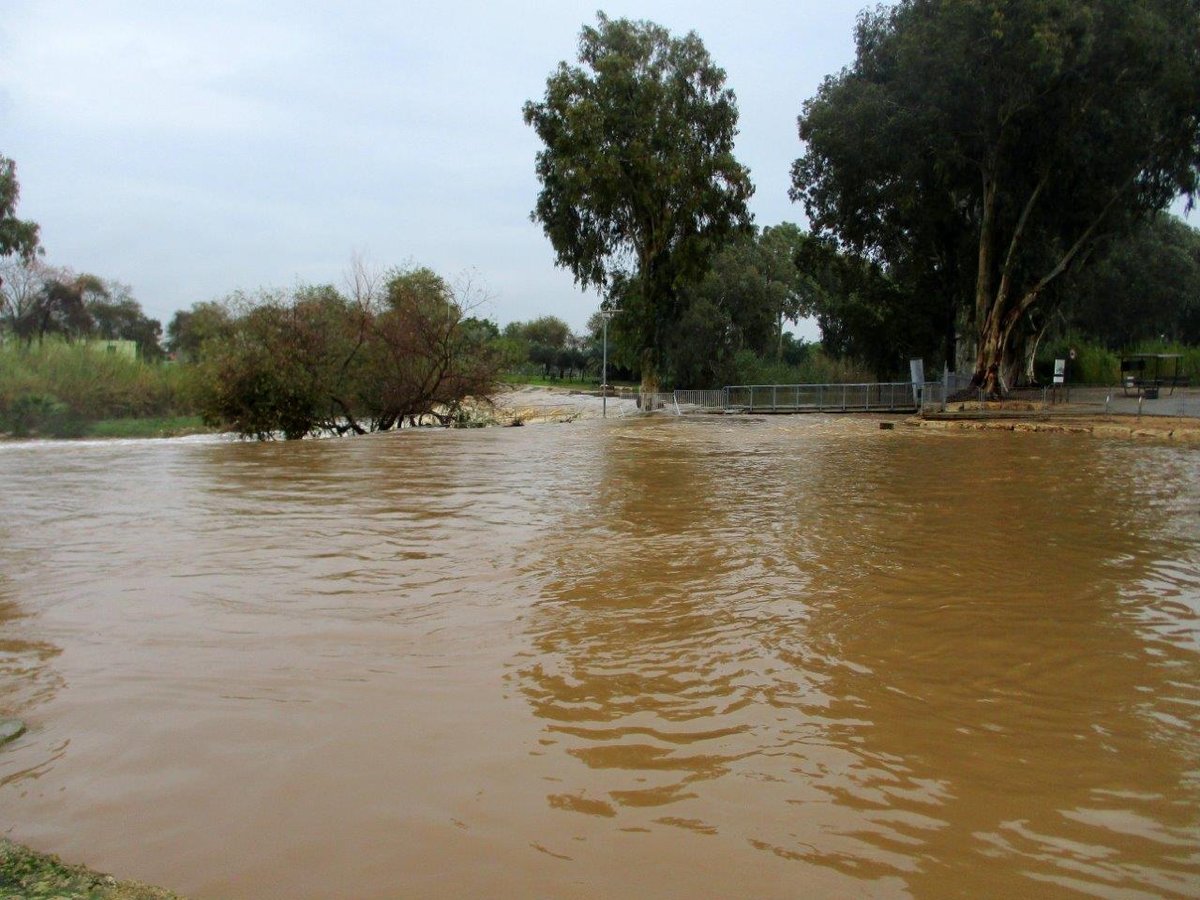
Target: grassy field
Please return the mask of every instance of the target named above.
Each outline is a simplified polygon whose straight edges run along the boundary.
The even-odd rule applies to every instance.
[[[97,438],[157,438],[176,437],[194,434],[210,433],[215,430],[206,426],[198,415],[164,417],[108,419],[89,423],[83,436]]]

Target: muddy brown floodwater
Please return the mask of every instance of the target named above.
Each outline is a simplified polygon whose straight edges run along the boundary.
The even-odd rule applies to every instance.
[[[350,440],[267,445],[214,441],[0,444],[0,714],[25,718],[30,732],[0,750],[0,831],[41,850],[200,898],[457,896],[534,897],[1200,895],[1200,451],[1067,435],[882,431],[872,418],[611,420],[503,430],[411,432]]]

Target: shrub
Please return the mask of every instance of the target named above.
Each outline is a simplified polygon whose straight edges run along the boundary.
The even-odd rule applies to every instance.
[[[34,435],[59,438],[82,436],[87,424],[67,406],[52,395],[34,394],[23,394],[16,397],[0,419],[4,429],[17,437],[25,437]]]

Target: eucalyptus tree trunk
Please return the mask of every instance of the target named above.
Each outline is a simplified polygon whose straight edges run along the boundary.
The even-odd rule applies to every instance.
[[[641,372],[641,385],[640,389],[643,394],[658,393],[661,387],[658,363],[658,353],[654,347],[645,347],[642,353]]]

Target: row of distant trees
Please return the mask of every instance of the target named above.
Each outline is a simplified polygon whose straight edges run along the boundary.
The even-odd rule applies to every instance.
[[[702,280],[679,291],[683,313],[663,337],[660,375],[667,384],[684,387],[714,387],[751,380],[765,365],[787,378],[818,350],[829,358],[858,364],[882,380],[904,372],[911,357],[923,357],[939,369],[944,361],[956,368],[954,353],[962,324],[939,295],[915,296],[896,283],[883,265],[837,249],[787,222],[734,240],[715,256]],[[1096,345],[1112,352],[1149,344],[1200,345],[1200,231],[1165,212],[1096,243],[1087,266],[1076,269],[1053,285],[1054,301],[1041,315],[1039,336],[1027,349],[1029,372],[1039,349],[1066,342]],[[510,324],[496,334],[506,370],[560,377],[598,376],[601,357],[601,319],[596,315],[582,334],[573,334],[566,323],[553,315]],[[609,378],[637,380],[642,375],[637,328],[618,308],[609,321]],[[819,345],[807,345],[788,330],[802,316],[816,319],[822,336]]]
[[[822,350],[833,358],[859,361],[879,377],[891,377],[912,355],[935,359],[942,336],[935,313],[940,297],[920,303],[893,283],[885,270],[784,223],[734,240],[715,256],[706,277],[683,292],[687,310],[663,340],[670,383],[685,386],[715,386],[741,381],[761,362],[799,364],[810,350],[786,329],[801,316],[815,316],[822,332]],[[1200,231],[1165,213],[1096,245],[1089,264],[1055,284],[1056,301],[1043,330],[1044,344],[1074,340],[1118,350],[1152,341],[1200,345]],[[142,358],[151,362],[169,355],[183,362],[201,361],[206,342],[213,348],[231,340],[253,306],[278,306],[289,292],[231,296],[176,312],[166,327],[146,315],[127,284],[46,264],[36,256],[0,259],[0,333],[27,344],[54,335],[70,340],[117,339],[134,341]],[[582,333],[574,333],[564,320],[551,314],[501,327],[462,311],[463,325],[500,371],[562,379],[599,378],[602,355],[602,319],[595,314]],[[619,309],[609,319],[609,378],[637,380],[641,373],[635,329]],[[363,277],[359,266],[358,288],[355,310],[361,308]],[[311,298],[317,288],[300,288],[291,295]]]
[[[0,332],[27,344],[53,336],[60,336],[68,341],[93,339],[134,341],[141,357],[149,360],[160,359],[164,354],[161,342],[163,330],[160,322],[147,316],[128,285],[121,282],[46,264],[34,256],[29,260],[14,258],[0,262]]]

